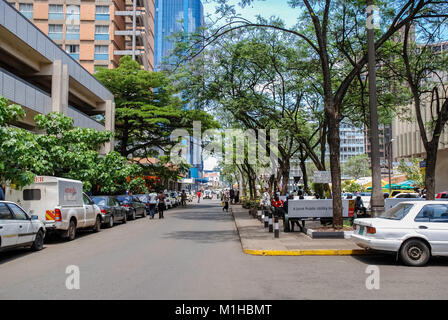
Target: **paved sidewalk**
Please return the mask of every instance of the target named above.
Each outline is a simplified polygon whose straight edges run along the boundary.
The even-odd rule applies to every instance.
[[[232,205],[231,209],[240,238],[244,253],[255,255],[293,255],[297,256],[304,255],[361,255],[369,253],[360,248],[349,240],[343,239],[313,239],[301,232],[283,232],[282,222],[279,222],[280,226],[280,234],[278,239],[274,238],[274,233],[269,233],[261,222],[249,216],[248,209],[244,209],[239,205]]]

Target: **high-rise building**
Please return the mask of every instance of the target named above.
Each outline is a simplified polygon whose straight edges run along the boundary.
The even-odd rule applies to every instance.
[[[183,37],[183,41],[189,41],[188,35],[198,32],[204,24],[203,6],[201,0],[155,0],[155,41],[154,66],[156,71],[168,69],[174,61],[169,59],[175,44],[173,36],[178,33],[183,33],[187,36]],[[191,166],[190,172],[188,178],[194,178],[197,183],[194,188],[198,188],[200,182],[207,182],[206,179],[202,179],[204,166],[201,151],[201,141],[197,141],[197,139],[193,137],[190,141],[187,154],[187,161]],[[186,104],[185,108],[190,107]]]
[[[154,66],[154,0],[96,0],[92,1],[74,0],[17,0],[9,2],[58,45],[75,59],[87,70],[93,74],[98,67],[114,68],[118,66],[119,60],[123,55],[131,55],[148,70],[152,70]]]
[[[204,19],[203,6],[201,0],[155,0],[155,54],[154,53],[155,59],[154,65],[156,70],[161,70],[164,60],[168,58],[174,46],[174,42],[171,37],[176,33],[183,32],[190,34],[197,32],[204,24]]]
[[[416,112],[414,102],[402,107],[400,112],[407,114],[407,120],[396,116],[392,123],[392,133],[393,135],[392,148],[393,161],[398,161],[402,159],[420,158],[424,159],[426,156],[426,151],[423,144],[418,124],[416,120]],[[435,174],[436,178],[435,189],[436,193],[448,190],[448,130],[444,129],[441,133],[439,143],[437,155],[436,170]],[[433,116],[436,116],[436,108],[430,108],[434,98],[431,93],[427,93],[421,96],[422,105],[421,110],[421,115],[425,126],[433,120]],[[448,52],[448,41],[435,43],[430,45],[433,54],[440,54]],[[438,76],[428,74],[428,81],[434,76],[433,83],[440,85],[441,79],[438,77],[443,77],[443,83],[448,84],[448,72],[440,72]],[[444,96],[440,96],[441,103],[443,103]],[[413,122],[408,120],[413,118]]]
[[[342,121],[340,125],[340,162],[343,163],[347,162],[348,159],[355,156],[366,153],[365,151],[364,138],[364,129],[355,126],[347,121]],[[330,154],[328,146],[327,145],[326,157],[329,158]]]
[[[37,130],[34,117],[39,114],[47,114],[51,112],[59,112],[73,118],[75,126],[95,129],[101,131],[107,130],[114,131],[114,123],[115,107],[113,94],[75,60],[32,23],[4,0],[0,0],[0,94],[11,102],[21,105],[26,112],[26,116],[13,125],[35,132]],[[113,150],[114,145],[112,141],[105,145],[102,152],[106,153]],[[104,123],[96,120],[99,115],[104,119]]]

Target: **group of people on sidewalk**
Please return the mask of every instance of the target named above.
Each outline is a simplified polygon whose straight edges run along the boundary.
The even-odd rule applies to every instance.
[[[232,187],[229,191],[229,189],[224,190],[221,195],[221,199],[223,207],[223,211],[225,210],[227,213],[229,208],[229,203],[231,204],[235,204],[239,203],[239,200],[240,192],[237,188],[237,190],[234,190]]]

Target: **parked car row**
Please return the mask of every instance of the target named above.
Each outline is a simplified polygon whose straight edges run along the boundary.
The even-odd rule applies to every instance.
[[[129,220],[135,220],[137,216],[146,217],[149,212],[151,199],[155,199],[156,194],[143,195],[120,195],[116,196],[104,195],[90,197],[83,192],[83,186],[81,181],[45,176],[36,176],[33,184],[19,190],[10,187],[6,188],[5,196],[7,201],[0,201],[0,250],[18,247],[32,247],[35,251],[43,248],[44,238],[48,233],[56,234],[70,241],[75,239],[78,230],[89,229],[95,232],[99,232],[102,226],[111,228],[117,223],[125,224]],[[167,209],[180,204],[180,198],[177,192],[168,192],[165,203]]]

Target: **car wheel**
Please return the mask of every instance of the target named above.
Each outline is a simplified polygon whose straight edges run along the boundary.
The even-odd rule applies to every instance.
[[[133,210],[131,218],[131,220],[136,220],[136,210]]]
[[[147,216],[146,208],[144,208],[142,216],[145,217]]]
[[[420,240],[413,239],[404,243],[400,250],[400,256],[405,265],[412,266],[424,266],[429,260],[431,255],[430,250],[424,242]]]
[[[33,251],[39,251],[43,249],[44,239],[44,232],[41,230],[39,230],[33,243],[31,248],[32,248]]]
[[[115,216],[111,215],[109,220],[109,224],[108,227],[111,228],[114,226],[114,217]]]
[[[71,241],[75,239],[76,235],[76,224],[74,220],[72,219],[69,224],[68,232],[68,241]]]
[[[124,212],[122,223],[125,224],[127,223],[127,214],[128,213]]]
[[[93,227],[93,231],[95,232],[99,232],[101,229],[101,219],[98,215],[96,218],[95,225]]]

